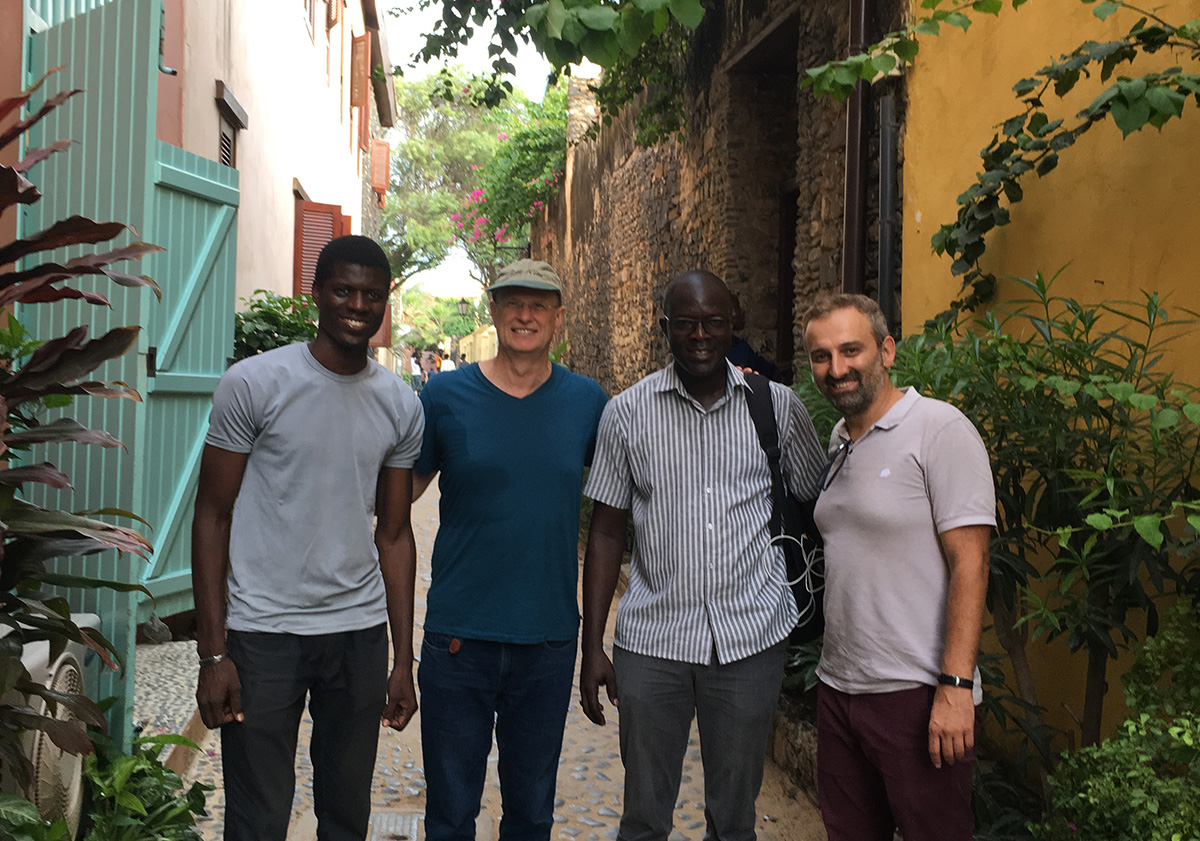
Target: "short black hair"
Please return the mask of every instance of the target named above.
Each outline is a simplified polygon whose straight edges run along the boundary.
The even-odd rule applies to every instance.
[[[327,243],[320,252],[314,272],[313,287],[321,286],[331,275],[336,263],[346,263],[371,268],[382,269],[391,285],[391,266],[386,254],[377,242],[367,237],[356,235],[349,235],[336,238]]]

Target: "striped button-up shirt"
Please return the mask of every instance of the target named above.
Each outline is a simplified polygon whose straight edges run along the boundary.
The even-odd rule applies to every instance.
[[[595,455],[585,493],[598,502],[632,511],[635,533],[629,588],[619,603],[614,644],[635,653],[698,664],[710,664],[715,653],[719,663],[731,663],[766,649],[787,636],[797,620],[797,610],[786,580],[782,549],[768,546],[772,506],[770,472],[747,407],[745,378],[730,364],[724,395],[707,411],[686,392],[672,365],[645,378],[610,401],[601,419]],[[825,457],[804,406],[790,389],[772,382],[772,396],[781,445],[784,479],[798,496],[815,498]]]

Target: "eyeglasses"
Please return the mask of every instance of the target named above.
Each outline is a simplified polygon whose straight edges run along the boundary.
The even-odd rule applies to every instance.
[[[718,334],[730,329],[731,321],[725,318],[717,317],[702,319],[680,318],[668,319],[668,324],[673,332],[680,335],[690,335],[696,330],[697,326],[702,326],[706,334]]]
[[[540,301],[524,301],[518,299],[506,298],[500,302],[501,307],[507,311],[515,313],[527,308],[535,315],[542,315],[549,312],[557,307]]]
[[[832,458],[823,470],[820,480],[822,491],[828,490],[832,483],[847,461],[851,452],[853,441],[843,441],[839,445]]]

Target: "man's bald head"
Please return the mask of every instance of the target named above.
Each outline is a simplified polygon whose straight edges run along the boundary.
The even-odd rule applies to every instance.
[[[714,297],[727,299],[731,316],[734,304],[733,297],[723,280],[711,272],[704,270],[694,269],[678,274],[669,281],[664,292],[663,309],[667,319],[671,317],[681,297],[685,295],[690,299],[701,297]]]

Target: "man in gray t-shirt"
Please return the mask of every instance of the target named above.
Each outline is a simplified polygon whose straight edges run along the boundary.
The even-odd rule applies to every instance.
[[[282,841],[286,836],[294,792],[294,764],[299,722],[307,700],[314,726],[311,748],[319,838],[341,841],[365,837],[379,724],[403,729],[417,708],[412,675],[412,631],[415,549],[410,520],[411,470],[419,453],[424,423],[418,399],[402,380],[367,358],[367,348],[387,308],[391,273],[386,256],[373,240],[357,236],[336,238],[320,253],[312,287],[320,318],[316,340],[273,350],[233,365],[217,386],[201,465],[193,528],[193,576],[200,662],[197,701],[205,725],[220,729],[226,805],[226,841]],[[395,652],[390,678],[387,657],[389,623]]]
[[[981,699],[976,661],[988,575],[988,542],[995,523],[995,496],[988,456],[980,436],[963,414],[949,404],[894,387],[888,374],[896,348],[877,303],[860,295],[838,295],[817,299],[805,319],[805,341],[816,385],[844,416],[834,429],[831,460],[814,515],[825,542],[825,640],[818,672],[818,780],[822,813],[830,841],[890,841],[897,826],[905,838],[964,841],[972,838],[971,779],[974,760],[975,706]]]

